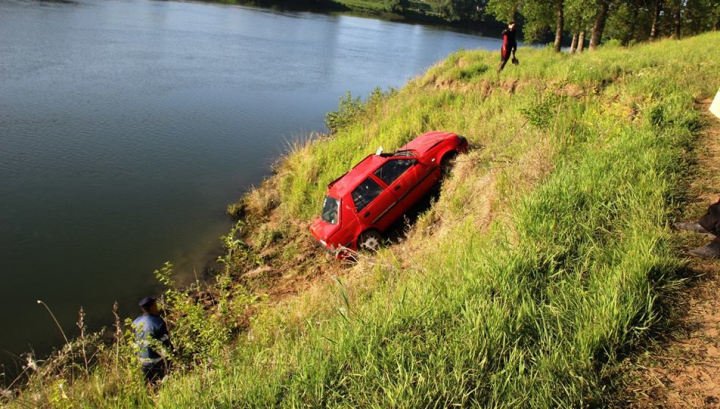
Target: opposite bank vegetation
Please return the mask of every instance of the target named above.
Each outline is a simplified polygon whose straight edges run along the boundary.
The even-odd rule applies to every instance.
[[[184,291],[169,286],[162,301],[176,346],[171,375],[151,394],[143,383],[127,328],[118,320],[113,341],[100,343],[97,335],[81,335],[44,363],[28,358],[23,388],[4,393],[8,407],[403,407],[569,407],[609,405],[625,379],[620,373],[619,360],[640,350],[665,319],[664,297],[682,285],[684,261],[668,227],[684,204],[686,180],[693,175],[695,134],[703,125],[694,102],[717,92],[720,52],[706,45],[717,42],[717,32],[679,41],[668,40],[629,48],[603,47],[596,52],[573,55],[523,48],[517,52],[522,63],[496,75],[497,53],[460,49],[399,90],[375,91],[363,102],[348,95],[327,119],[334,133],[296,141],[274,170],[276,174],[231,208],[243,218],[223,241],[225,247],[212,288],[199,283]],[[356,264],[329,259],[315,245],[306,227],[319,208],[327,184],[381,145],[387,152],[430,130],[452,131],[467,137],[473,148],[461,157],[436,199],[376,254],[359,255]],[[162,282],[172,285],[172,265],[155,272]]]
[[[607,0],[366,0],[200,0],[205,1],[285,9],[301,10],[305,9],[327,12],[349,12],[354,14],[374,16],[392,20],[456,26],[497,37],[510,21],[519,21],[519,29],[525,42],[552,43],[558,53],[563,45],[570,46],[570,51],[582,50],[586,43],[591,50],[597,48],[603,40],[617,41],[625,45],[671,36],[676,39],[716,30],[720,27],[720,4],[714,0],[633,0],[627,1]]]

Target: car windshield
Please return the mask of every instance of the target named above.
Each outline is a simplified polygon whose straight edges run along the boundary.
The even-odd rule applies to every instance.
[[[328,223],[333,224],[337,224],[338,220],[338,216],[339,200],[334,198],[330,196],[326,196],[323,203],[322,220]]]

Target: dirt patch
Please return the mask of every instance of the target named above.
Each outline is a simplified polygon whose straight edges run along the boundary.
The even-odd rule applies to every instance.
[[[573,98],[579,98],[585,96],[586,90],[581,86],[577,84],[572,83],[568,83],[563,86],[557,90],[556,94],[563,96],[567,96]]]
[[[671,332],[631,366],[635,368],[632,375],[634,381],[626,388],[627,398],[623,406],[638,408],[720,408],[720,275],[720,261],[712,260],[690,259],[687,266],[690,279],[689,285],[671,302],[672,308],[669,326]],[[705,126],[698,142],[697,154],[698,176],[689,186],[691,196],[686,219],[695,220],[704,213],[708,205],[717,200],[717,187],[720,183],[720,121],[708,112],[710,100],[698,101],[698,108],[703,113]],[[683,247],[689,248],[703,245],[709,241],[709,237],[677,232],[677,238]]]

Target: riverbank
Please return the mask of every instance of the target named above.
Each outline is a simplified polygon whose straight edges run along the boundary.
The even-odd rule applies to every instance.
[[[294,142],[289,154],[275,166],[275,175],[242,199],[244,219],[224,240],[226,252],[213,289],[167,290],[164,303],[177,347],[175,370],[154,395],[147,394],[134,360],[129,336],[119,334],[116,343],[90,351],[83,340],[67,350],[66,367],[41,367],[11,404],[38,405],[67,402],[88,406],[248,407],[291,406],[416,407],[461,405],[555,407],[609,404],[625,381],[619,376],[622,358],[642,350],[667,313],[659,303],[674,293],[686,277],[681,250],[668,229],[688,197],[683,182],[693,175],[690,154],[702,125],[694,101],[715,94],[720,56],[693,53],[714,34],[679,41],[664,41],[628,49],[608,47],[592,54],[570,55],[523,48],[517,53],[521,63],[496,75],[497,54],[483,51],[457,51],[400,90],[374,93],[362,106],[342,105],[336,116],[346,119],[333,135],[316,135]],[[355,264],[329,259],[316,247],[306,227],[318,210],[327,184],[381,145],[389,152],[426,130],[454,131],[467,137],[473,149],[461,157],[436,201],[405,229],[406,234],[374,255],[361,255]],[[165,284],[173,279],[170,266],[157,274]],[[91,356],[98,364],[85,367],[82,356]]]

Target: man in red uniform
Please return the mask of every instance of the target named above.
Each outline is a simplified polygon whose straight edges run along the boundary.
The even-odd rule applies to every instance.
[[[513,60],[515,60],[515,53],[517,48],[517,44],[515,36],[515,22],[510,22],[507,29],[503,30],[502,34],[503,38],[503,43],[501,49],[501,62],[499,67],[497,71],[498,73],[503,70],[506,64],[510,58],[512,53]]]

